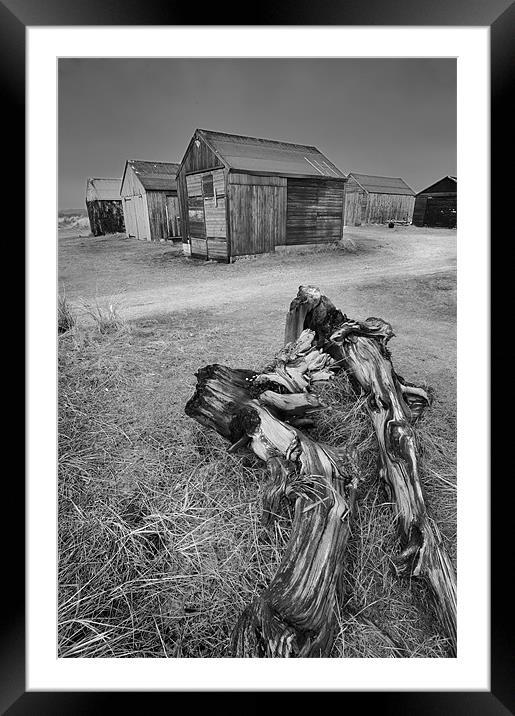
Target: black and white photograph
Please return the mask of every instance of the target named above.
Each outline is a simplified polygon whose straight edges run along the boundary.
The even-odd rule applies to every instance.
[[[457,58],[208,58],[67,57],[58,59],[58,656],[62,659],[216,659],[221,658],[450,659],[457,658],[456,314],[457,310]]]

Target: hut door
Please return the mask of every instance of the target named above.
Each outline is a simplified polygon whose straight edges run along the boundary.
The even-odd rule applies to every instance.
[[[189,233],[188,237],[191,247],[191,257],[207,258],[207,248],[206,227],[204,211],[204,204],[200,174],[186,176],[187,192]]]
[[[136,235],[138,239],[146,240],[150,240],[150,236],[148,234],[145,212],[145,205],[146,197],[145,200],[141,194],[133,197],[134,201],[136,228]]]
[[[179,212],[178,196],[166,195],[166,209],[168,221],[168,237],[180,237]]]
[[[128,236],[133,237],[137,237],[137,229],[135,211],[132,197],[125,197],[124,200],[125,213],[126,231]]]

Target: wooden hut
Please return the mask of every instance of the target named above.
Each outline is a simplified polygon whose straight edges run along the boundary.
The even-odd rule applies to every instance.
[[[122,203],[120,196],[120,178],[88,178],[86,189],[86,205],[91,231],[95,236],[121,232],[125,231]]]
[[[354,172],[350,172],[345,189],[346,196],[345,225],[356,226],[363,224],[383,224],[391,221],[411,223],[415,199],[415,193],[406,183],[403,179],[394,177],[373,176]]]
[[[293,247],[336,242],[342,237],[345,175],[315,147],[197,129],[188,146],[177,174],[177,179],[182,220],[183,252],[194,257],[229,262],[236,257],[270,252]]]
[[[457,177],[448,175],[428,187],[416,195],[413,217],[413,223],[418,226],[440,227],[455,228],[457,224]]]
[[[174,163],[133,160],[127,160],[122,179],[120,192],[123,202],[123,209],[127,235],[141,240],[158,241],[180,239],[180,216],[176,180],[176,173],[179,165]]]

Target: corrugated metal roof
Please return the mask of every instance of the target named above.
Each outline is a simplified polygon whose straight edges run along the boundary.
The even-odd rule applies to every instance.
[[[354,172],[350,172],[349,176],[351,176],[367,191],[371,193],[397,194],[410,195],[415,195],[414,190],[401,178],[368,175]]]
[[[342,172],[315,147],[273,140],[216,132],[209,130],[196,130],[231,169],[244,171],[263,172],[279,175],[294,175],[345,179],[346,175]]]
[[[120,193],[121,178],[88,178],[86,190],[86,201],[103,200],[121,200]]]
[[[174,190],[177,188],[176,181],[176,174],[180,165],[175,163],[161,162],[154,162],[143,160],[128,160],[128,164],[132,167],[135,173],[145,189],[150,190]]]

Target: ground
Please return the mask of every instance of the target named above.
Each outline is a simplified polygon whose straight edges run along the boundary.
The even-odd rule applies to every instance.
[[[426,457],[424,471],[428,499],[453,555],[455,539],[456,231],[395,227],[358,227],[346,231],[347,249],[243,259],[229,265],[186,259],[175,245],[140,242],[122,237],[59,237],[59,294],[65,295],[79,323],[60,338],[60,458],[61,656],[227,656],[228,635],[240,609],[271,579],[285,541],[280,530],[270,537],[259,526],[259,492],[262,469],[251,457],[225,455],[225,444],[184,416],[184,405],[193,392],[197,368],[215,361],[237,367],[262,368],[282,344],[285,314],[300,284],[316,284],[352,319],[380,316],[392,323],[396,336],[389,342],[397,372],[408,380],[435,388],[435,402],[421,430]],[[349,599],[342,606],[341,628],[334,656],[389,656],[395,643],[395,655],[445,656],[447,646],[433,620],[425,591],[419,584],[410,589],[392,578],[386,554],[395,548],[387,506],[377,481],[363,485],[355,539],[349,546]],[[112,305],[116,320],[102,324]],[[97,307],[96,321],[86,312]]]

